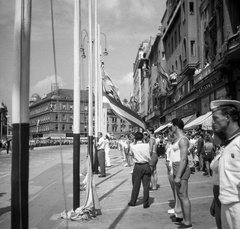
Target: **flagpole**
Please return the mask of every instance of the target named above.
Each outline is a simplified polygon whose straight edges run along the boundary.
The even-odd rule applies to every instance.
[[[98,46],[98,35],[99,37],[98,31],[98,27],[97,20],[98,22],[97,7],[97,0],[95,0],[95,21],[94,25],[95,39],[94,46],[95,44],[95,66],[94,64],[95,70],[95,117],[94,115],[95,123],[95,141],[97,140],[99,129],[99,118],[98,120],[99,112],[99,105],[98,100],[99,102],[98,93],[98,87],[99,81],[98,77],[99,73],[98,68],[98,62],[99,58],[98,57],[99,53]],[[92,168],[96,175],[98,172],[98,165],[97,152],[97,148],[95,145],[94,156],[94,160],[93,164],[94,166]]]
[[[14,65],[14,78],[12,98],[12,108],[13,112],[12,117],[12,130],[13,134],[12,149],[11,194],[11,228],[13,229],[28,228],[28,215],[29,211],[28,204],[29,198],[28,194],[29,176],[29,94],[30,48],[31,26],[31,0],[16,0],[15,13],[14,45],[14,52],[15,56]]]
[[[75,0],[74,5],[74,105],[73,134],[73,141],[74,139],[73,146],[73,208],[74,210],[79,207],[80,203],[79,185],[80,185],[79,171],[80,157],[80,41],[82,40],[81,33],[81,0]]]
[[[91,163],[93,167],[93,106],[92,108],[93,104],[92,87],[93,86],[92,81],[92,3],[91,1],[93,0],[88,0],[89,20],[89,63],[88,65],[89,81],[88,102],[88,143],[88,148],[89,154],[91,158]]]
[[[99,117],[98,115],[99,121],[99,128],[102,132],[103,128],[102,123],[102,74],[99,74],[98,78],[99,80],[98,88],[99,108]],[[100,36],[100,26],[98,23],[98,35],[99,33],[98,41],[99,47],[98,45],[99,51],[99,56],[98,54],[99,58],[99,72],[103,71],[102,70],[101,67],[102,61],[101,57],[101,53]]]
[[[94,64],[95,70],[95,136],[97,139],[97,135],[99,131],[99,127],[98,116],[98,106],[99,108],[98,99],[98,82],[99,84],[98,75],[98,36],[99,36],[98,32],[97,15],[97,0],[95,0],[95,25],[94,23],[95,29],[95,43],[94,41],[95,49],[95,66]]]

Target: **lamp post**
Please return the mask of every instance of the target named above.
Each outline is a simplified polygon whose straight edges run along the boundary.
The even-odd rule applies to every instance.
[[[107,48],[107,38],[106,34],[105,34],[101,32],[100,34],[104,36],[105,38],[105,48],[103,53],[106,57],[108,55]]]

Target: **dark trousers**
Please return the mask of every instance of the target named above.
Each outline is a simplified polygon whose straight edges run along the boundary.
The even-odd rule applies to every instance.
[[[143,205],[148,205],[149,203],[149,189],[151,177],[151,171],[149,163],[141,164],[139,164],[135,163],[134,169],[132,175],[132,182],[133,186],[132,191],[130,204],[131,203],[135,205],[137,200],[140,188],[141,183],[142,181],[143,189]]]
[[[106,175],[105,166],[105,151],[104,149],[100,149],[100,151],[99,149],[97,153],[98,157],[98,161],[100,166],[100,174],[105,176]]]

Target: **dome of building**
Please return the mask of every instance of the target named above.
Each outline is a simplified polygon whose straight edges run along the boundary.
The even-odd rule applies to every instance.
[[[40,94],[35,93],[31,96],[30,101],[31,102],[36,102],[42,99],[41,98],[39,95]]]

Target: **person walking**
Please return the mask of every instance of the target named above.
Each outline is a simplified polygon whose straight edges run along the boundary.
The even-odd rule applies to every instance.
[[[105,159],[105,142],[103,136],[104,135],[100,132],[98,132],[98,137],[97,148],[97,152],[98,160],[100,167],[100,173],[99,177],[101,177],[101,178],[106,176]]]
[[[132,175],[132,183],[133,187],[132,188],[131,199],[128,205],[132,207],[136,205],[137,200],[139,193],[141,183],[142,181],[143,189],[143,208],[147,208],[150,206],[149,201],[149,188],[151,177],[151,169],[149,163],[150,159],[149,144],[147,143],[143,143],[143,134],[140,132],[136,132],[135,135],[135,144],[131,144],[130,147],[130,153],[132,156],[135,163]]]
[[[219,184],[220,186],[219,197],[221,204],[221,216],[222,228],[227,229],[240,229],[240,187],[239,183],[240,179],[240,116],[240,101],[234,100],[215,100],[210,103],[210,108],[212,112],[212,123],[213,131],[217,133],[221,133],[221,132],[225,134],[226,140],[224,143],[224,147],[223,152],[219,159]]]
[[[176,218],[175,220],[173,219],[174,222],[179,222],[180,220],[180,226],[177,228],[193,228],[191,221],[191,204],[188,195],[188,181],[191,173],[190,169],[188,165],[188,155],[189,141],[188,139],[184,134],[183,130],[184,126],[184,122],[180,119],[176,118],[172,120],[172,132],[174,133],[175,137],[175,141],[172,146],[172,156],[173,174],[176,192],[180,200],[183,215],[183,219]]]
[[[110,140],[110,135],[107,133],[105,137],[105,143],[104,147],[105,153],[105,161],[106,167],[111,167],[110,154],[110,144],[109,146]]]

